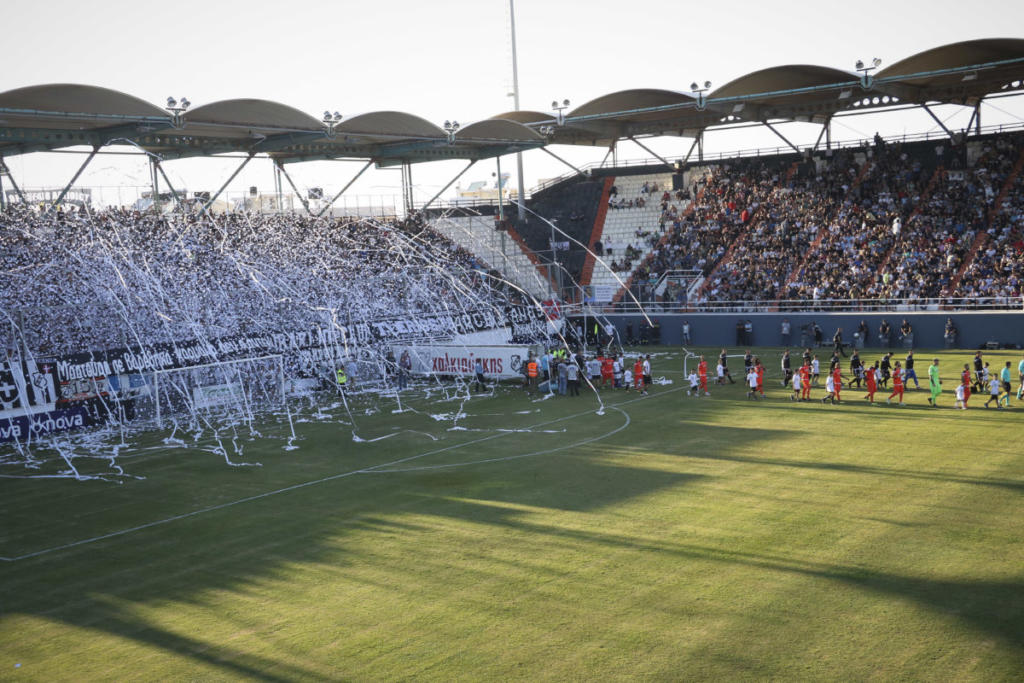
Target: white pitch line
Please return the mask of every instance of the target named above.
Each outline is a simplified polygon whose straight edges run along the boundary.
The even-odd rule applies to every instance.
[[[424,471],[466,466],[498,462],[550,454],[596,442],[612,436],[626,429],[631,423],[631,418],[627,413],[616,406],[610,406],[611,409],[620,412],[626,419],[624,423],[615,429],[604,434],[574,443],[559,447],[525,454],[512,455],[479,460],[437,465],[430,465],[396,469],[375,469],[365,472],[371,474],[385,474]]]
[[[14,557],[0,557],[1,562],[14,562],[121,536],[154,527],[185,519],[315,485],[344,478],[362,473],[368,473],[381,468],[385,468],[507,435],[515,432],[500,432],[488,436],[381,464],[337,474],[293,485],[279,489],[204,508],[109,533],[68,543]],[[544,426],[594,413],[594,409],[581,412],[534,425],[530,429]],[[642,396],[610,406],[611,408],[672,393],[683,389],[679,387],[658,393],[652,396]]]

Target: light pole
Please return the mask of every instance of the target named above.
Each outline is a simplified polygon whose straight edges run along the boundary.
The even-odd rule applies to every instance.
[[[167,97],[165,109],[171,113],[171,124],[173,128],[179,129],[184,127],[183,115],[187,111],[191,104],[187,97],[182,97],[178,101],[174,97]],[[153,205],[154,210],[158,213],[160,212],[159,187],[158,171],[159,167],[159,160],[155,157],[149,156],[150,167]]]
[[[861,60],[857,60],[855,67],[856,70],[861,73],[861,85],[863,89],[867,90],[871,88],[873,83],[873,78],[870,72],[876,69],[881,65],[882,61],[880,58],[874,57],[869,65],[867,65]]]

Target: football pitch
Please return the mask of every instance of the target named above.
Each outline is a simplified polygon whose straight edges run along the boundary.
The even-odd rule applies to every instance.
[[[493,680],[750,679],[1006,681],[1024,679],[1024,401],[1004,410],[982,408],[987,395],[973,396],[969,411],[953,410],[953,390],[971,351],[916,351],[917,372],[926,379],[931,357],[941,357],[944,387],[939,410],[927,406],[927,390],[907,391],[907,407],[866,405],[858,389],[844,389],[844,404],[792,403],[778,379],[778,349],[760,349],[768,370],[767,401],[748,401],[734,362],[737,384],[711,388],[711,398],[687,397],[679,349],[653,348],[653,375],[667,379],[645,396],[617,390],[540,400],[508,385],[467,402],[434,400],[410,390],[399,413],[393,398],[354,405],[355,427],[311,419],[296,424],[298,450],[285,450],[279,423],[266,426],[266,438],[246,442],[243,460],[263,466],[234,468],[208,450],[164,447],[156,436],[122,456],[124,482],[0,478],[0,680]],[[986,352],[993,369],[1012,359],[1014,384],[1020,352]],[[718,349],[704,349],[712,369]]]

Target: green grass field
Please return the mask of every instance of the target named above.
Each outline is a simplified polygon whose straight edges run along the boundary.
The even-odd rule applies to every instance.
[[[0,673],[2,680],[347,680],[872,679],[1020,681],[1024,667],[1024,401],[1007,410],[952,410],[955,369],[971,352],[941,353],[946,389],[941,410],[928,408],[924,391],[909,391],[907,408],[866,406],[853,389],[842,407],[791,403],[776,379],[768,383],[769,401],[747,402],[742,385],[713,388],[710,400],[686,397],[678,351],[662,348],[653,372],[674,381],[644,396],[605,390],[603,415],[593,395],[535,401],[510,388],[466,403],[456,426],[427,414],[458,412],[459,402],[430,404],[409,394],[414,412],[395,413],[386,401],[375,414],[356,413],[360,444],[347,427],[317,420],[298,424],[300,450],[286,451],[277,437],[247,442],[244,458],[263,467],[230,467],[216,454],[192,449],[137,448],[122,459],[127,470],[145,479],[94,481],[0,479]],[[989,361],[1015,361],[1020,353],[992,352]],[[933,352],[918,351],[919,373],[924,374]],[[770,350],[767,364],[774,375],[778,352]]]

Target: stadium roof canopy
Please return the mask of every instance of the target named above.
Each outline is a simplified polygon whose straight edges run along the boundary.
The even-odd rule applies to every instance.
[[[257,98],[216,101],[190,110],[169,99],[165,109],[118,91],[89,85],[55,84],[25,87],[0,93],[0,173],[4,156],[85,146],[93,150],[68,187],[96,154],[109,145],[131,145],[151,153],[153,161],[241,152],[247,162],[259,154],[271,157],[281,171],[286,163],[324,159],[362,159],[382,167],[452,159],[471,162],[553,144],[612,146],[619,140],[658,136],[693,137],[697,148],[708,129],[741,125],[764,125],[798,151],[772,124],[794,121],[822,124],[822,137],[828,134],[832,117],[896,108],[921,107],[945,130],[945,125],[928,106],[937,103],[974,107],[970,126],[980,127],[979,105],[983,98],[1024,93],[1024,39],[980,39],[940,46],[908,57],[875,72],[880,63],[857,64],[854,71],[804,64],[771,67],[743,75],[710,92],[694,83],[689,92],[658,89],[632,89],[606,94],[566,112],[554,102],[555,113],[528,111],[507,112],[463,127],[446,122],[444,129],[413,114],[393,111],[370,112],[346,119],[326,112],[322,120],[282,103]]]
[[[1024,39],[979,39],[937,47],[906,58],[872,75],[873,64],[861,73],[814,65],[787,65],[758,70],[735,79],[709,93],[699,89],[689,92],[644,89],[616,92],[591,100],[567,113],[560,124],[552,115],[538,112],[512,112],[495,116],[532,125],[556,124],[550,139],[555,143],[606,146],[619,139],[641,136],[668,135],[694,137],[706,129],[746,122],[799,121],[826,124],[833,116],[905,105],[954,104],[974,107],[983,97],[1024,90]]]
[[[94,86],[74,84],[54,84],[27,87],[0,93],[0,157],[77,146],[102,147],[113,144],[134,144],[167,159],[212,155],[231,152],[264,153],[282,162],[318,158],[366,158],[383,165],[447,159],[480,159],[544,145],[545,139],[535,131],[519,123],[486,121],[449,133],[424,119],[401,112],[376,112],[359,115],[331,126],[286,104],[260,99],[222,100],[176,114],[124,93]]]
[[[285,104],[259,99],[235,99],[210,103],[185,112],[165,110],[125,93],[88,85],[60,84],[32,86],[0,93],[0,155],[5,156],[77,146],[102,147],[111,144],[135,144],[166,159],[236,152],[266,154],[283,163],[324,158],[355,158],[371,160],[382,166],[448,159],[482,159],[551,143],[607,146],[620,139],[665,135],[696,137],[706,129],[744,122],[801,121],[825,124],[835,115],[889,107],[941,103],[975,106],[984,97],[1024,89],[1024,39],[982,39],[944,45],[907,57],[871,75],[871,66],[861,73],[814,65],[787,65],[758,70],[735,79],[712,91],[681,92],[657,89],[631,89],[605,95],[580,105],[563,116],[537,111],[506,112],[451,133],[412,114],[391,111],[367,113],[329,124]]]

